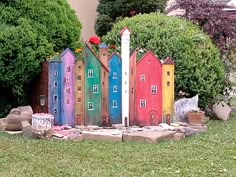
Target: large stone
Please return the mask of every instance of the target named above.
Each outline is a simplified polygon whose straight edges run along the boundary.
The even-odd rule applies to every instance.
[[[185,139],[185,134],[183,133],[175,133],[173,136],[173,140],[179,141],[180,140]]]
[[[178,122],[187,122],[187,112],[188,112],[195,108],[198,108],[198,95],[195,96],[191,98],[185,98],[175,101],[174,106],[175,116],[175,120],[173,121]]]
[[[22,136],[28,138],[36,138],[37,136],[33,133],[33,129],[31,125],[28,121],[23,121],[21,122],[22,130]]]
[[[232,111],[229,105],[228,105],[223,101],[220,102],[213,105],[213,112],[216,116],[218,118],[225,121],[228,120],[231,112]]]
[[[6,118],[1,118],[0,121],[0,131],[4,131],[7,125],[7,121]]]
[[[111,130],[113,131],[109,130],[109,131],[102,130],[100,131],[93,131],[95,132],[87,131],[82,131],[82,134],[83,140],[91,140],[100,141],[117,142],[122,142],[122,135],[121,131],[115,130]]]
[[[123,133],[123,141],[126,142],[136,142],[136,141],[140,142],[155,143],[163,140],[167,140],[172,138],[175,133],[174,131],[141,131],[143,132],[138,131],[137,132],[125,133]]]
[[[6,130],[9,131],[20,131],[21,129],[21,122],[26,120],[27,121],[31,124],[33,111],[31,107],[32,106],[21,106],[23,107],[13,108],[7,116],[6,118],[7,120]]]

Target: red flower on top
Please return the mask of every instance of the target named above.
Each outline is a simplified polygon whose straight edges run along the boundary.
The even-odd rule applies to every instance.
[[[96,36],[93,36],[89,38],[89,42],[94,45],[99,45],[100,43],[100,38]]]

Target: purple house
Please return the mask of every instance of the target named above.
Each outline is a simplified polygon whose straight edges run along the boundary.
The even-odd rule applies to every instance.
[[[75,108],[74,107],[74,70],[75,60],[75,56],[71,50],[67,48],[61,55],[62,65],[62,69],[61,74],[62,78],[61,89],[61,113],[62,125],[67,124],[73,127],[75,126],[74,113]]]

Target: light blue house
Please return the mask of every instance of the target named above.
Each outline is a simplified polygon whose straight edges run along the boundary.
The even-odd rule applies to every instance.
[[[112,124],[121,124],[122,122],[122,107],[121,103],[122,85],[122,62],[120,57],[115,53],[113,53],[109,59],[109,76],[108,80],[109,84],[108,83],[109,89],[108,99],[109,109],[109,116]]]
[[[48,92],[49,90],[48,97],[48,107],[49,113],[53,115],[54,117],[54,124],[56,125],[60,125],[62,124],[61,109],[61,101],[60,103],[61,97],[61,59],[59,55],[55,55],[52,59],[49,60],[49,77]]]

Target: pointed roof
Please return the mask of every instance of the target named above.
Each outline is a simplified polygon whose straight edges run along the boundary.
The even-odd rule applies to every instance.
[[[47,61],[49,62],[61,62],[61,59],[59,54],[54,55],[52,58],[51,58]]]
[[[75,54],[68,48],[66,49],[61,53],[61,57],[67,53],[68,52],[70,52],[75,58]]]
[[[175,64],[173,60],[169,57],[168,57],[163,61],[163,65],[164,64],[174,65]]]
[[[102,44],[98,47],[101,49],[108,49],[108,46],[104,43],[100,43]]]
[[[158,57],[156,57],[154,53],[150,50],[146,52],[143,56],[137,63],[137,64],[141,62],[146,56],[150,54],[161,64],[161,62]]]
[[[122,60],[120,56],[117,52],[113,52],[110,56],[108,60],[108,61],[112,59],[114,55],[115,57],[115,55],[118,56],[119,59]]]
[[[123,35],[124,32],[129,32],[127,33],[131,34],[131,32],[128,27],[124,27],[120,32],[120,35]]]
[[[102,67],[108,72],[109,72],[109,70],[105,64],[100,60],[99,61],[99,57],[97,55],[90,46],[86,43],[85,45],[91,52],[95,57],[101,64]]]

